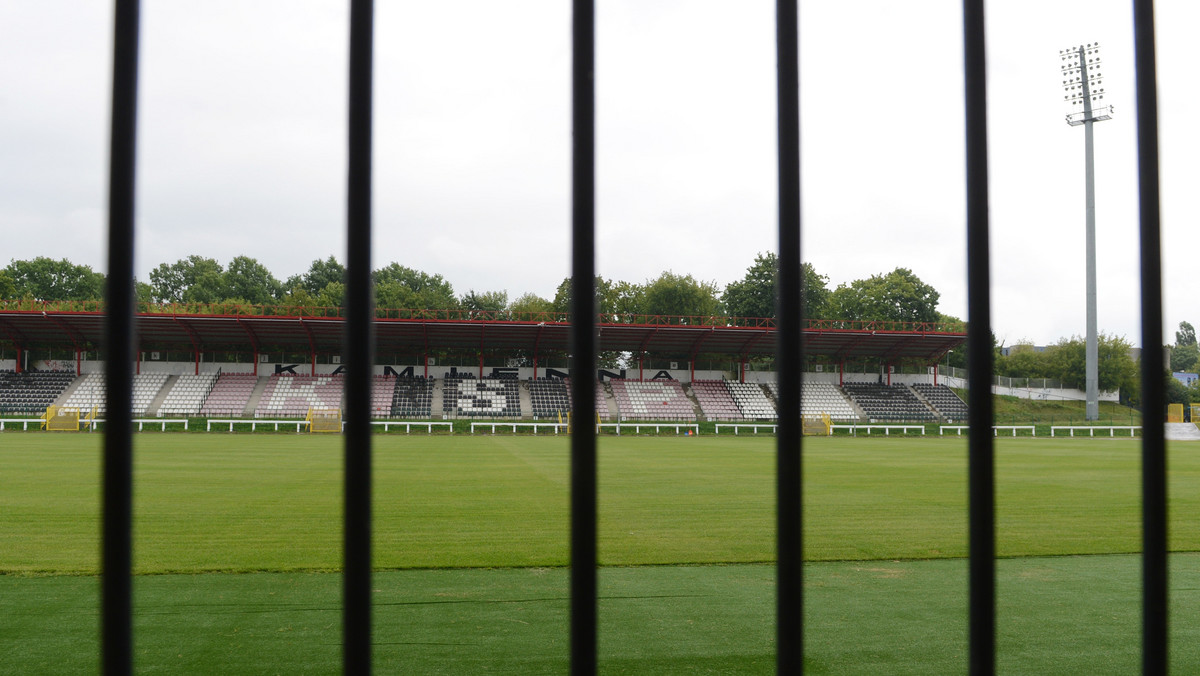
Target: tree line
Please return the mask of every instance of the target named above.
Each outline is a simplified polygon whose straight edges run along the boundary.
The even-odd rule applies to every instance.
[[[225,266],[215,259],[192,255],[172,263],[162,263],[150,271],[148,280],[133,280],[138,302],[181,305],[276,306],[286,308],[339,308],[343,305],[345,267],[333,256],[312,261],[308,270],[281,281],[266,266],[250,256],[236,256]],[[758,254],[743,278],[724,286],[668,270],[642,283],[596,277],[596,311],[619,322],[640,314],[670,317],[677,323],[712,323],[715,317],[770,318],[775,317],[777,260],[774,253]],[[960,321],[937,312],[939,293],[904,267],[830,288],[828,278],[805,263],[802,286],[807,318],[819,319],[920,322]],[[373,271],[375,303],[378,308],[493,313],[553,313],[566,316],[570,308],[571,279],[562,280],[551,299],[528,292],[510,299],[507,290],[470,290],[459,295],[443,276],[413,269],[394,262]],[[102,301],[106,276],[85,265],[43,257],[13,261],[0,271],[0,299],[36,301]]]

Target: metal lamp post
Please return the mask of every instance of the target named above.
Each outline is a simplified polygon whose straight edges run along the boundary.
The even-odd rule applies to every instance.
[[[1097,310],[1095,226],[1094,153],[1093,122],[1111,119],[1112,107],[1103,103],[1104,95],[1098,42],[1060,51],[1061,67],[1063,77],[1064,99],[1071,111],[1066,116],[1067,123],[1072,127],[1083,125],[1085,130],[1086,272],[1087,317],[1086,352],[1086,419],[1093,421],[1099,417]]]

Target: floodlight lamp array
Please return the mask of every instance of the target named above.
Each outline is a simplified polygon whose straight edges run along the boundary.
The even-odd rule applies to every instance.
[[[1074,125],[1090,120],[1105,120],[1111,118],[1112,107],[1104,104],[1105,92],[1101,67],[1100,46],[1098,42],[1060,50],[1060,56],[1064,101],[1072,111],[1067,116],[1068,123]]]

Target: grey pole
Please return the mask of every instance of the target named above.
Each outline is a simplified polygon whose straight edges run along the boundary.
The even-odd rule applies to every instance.
[[[1085,372],[1086,394],[1086,420],[1093,421],[1099,420],[1097,309],[1094,162],[1093,119],[1086,56],[1081,45],[1079,52],[1083,92],[1085,139],[1086,256],[1086,363]]]
[[[1098,352],[1095,224],[1094,151],[1093,122],[1111,119],[1111,106],[1105,105],[1094,107],[1093,102],[1103,99],[1104,88],[1093,90],[1091,86],[1101,84],[1099,49],[1098,42],[1062,51],[1062,59],[1067,62],[1062,67],[1067,103],[1084,106],[1082,113],[1067,114],[1068,125],[1085,127],[1085,206],[1086,222],[1085,245],[1086,267],[1086,344],[1085,363],[1086,419],[1092,422],[1099,419]]]

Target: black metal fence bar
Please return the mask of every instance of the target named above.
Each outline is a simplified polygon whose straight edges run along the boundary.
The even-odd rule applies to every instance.
[[[995,507],[992,391],[993,359],[990,308],[990,265],[988,203],[985,31],[983,0],[963,0],[967,203],[968,313],[969,423],[970,427],[968,468],[969,506],[968,522],[969,526],[969,673],[976,675],[994,674],[995,670]]]
[[[1134,0],[1134,16],[1139,195],[1142,353],[1141,364],[1142,409],[1145,420],[1142,444],[1143,539],[1142,660],[1143,673],[1147,675],[1166,674],[1168,665],[1168,620],[1167,503],[1165,438],[1163,425],[1157,422],[1165,410],[1163,340],[1158,140],[1154,16],[1151,0]]]
[[[134,299],[133,288],[136,122],[139,37],[139,0],[117,0],[115,9],[113,80],[111,119],[107,271],[105,331],[107,422],[104,435],[103,470],[101,581],[101,658],[103,674],[132,674],[132,387],[135,338],[133,324]]]
[[[802,273],[801,254],[798,15],[797,0],[778,0],[776,18],[777,50],[778,198],[778,260],[777,301],[778,335],[777,353],[778,419],[776,456],[777,540],[776,660],[778,674],[800,674],[803,669],[803,621],[802,478],[801,380],[803,363],[802,348]]]
[[[590,0],[573,0],[572,118],[572,177],[571,386],[574,411],[571,432],[570,513],[570,650],[571,672],[578,676],[596,674],[597,665],[597,485],[595,407],[595,385],[597,358],[597,343],[595,331],[595,258],[594,254],[595,174],[594,139],[595,108],[594,69],[594,3]]]
[[[344,455],[343,666],[345,674],[369,674],[371,670],[371,540],[372,450],[370,421],[372,372],[374,360],[374,310],[371,265],[372,98],[373,0],[351,0],[349,73],[346,307],[347,315],[344,361],[346,365]]]

